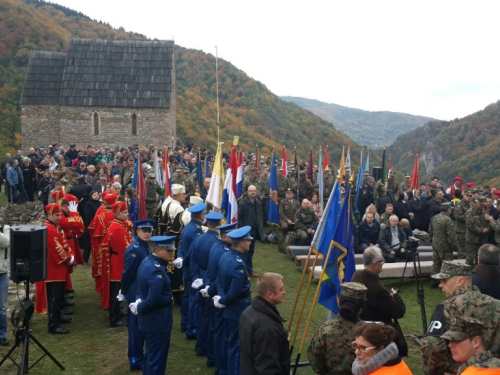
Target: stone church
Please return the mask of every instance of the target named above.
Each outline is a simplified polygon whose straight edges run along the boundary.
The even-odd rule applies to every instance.
[[[94,147],[109,146],[148,145],[171,146],[176,135],[176,111],[174,41],[132,41],[71,39],[67,53],[42,51],[33,51],[30,57],[21,100],[22,149],[26,150],[30,147],[46,147],[54,143],[65,145],[72,143],[84,146],[90,145]]]

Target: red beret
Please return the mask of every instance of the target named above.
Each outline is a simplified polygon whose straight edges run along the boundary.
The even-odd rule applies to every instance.
[[[107,194],[102,196],[102,199],[107,206],[110,206],[117,201],[118,197],[118,195],[114,193],[109,193]]]
[[[113,212],[120,212],[127,211],[127,207],[126,203],[122,201],[118,201],[113,204],[112,207]]]
[[[64,191],[60,190],[57,190],[53,192],[52,191],[51,196],[55,202],[57,202],[62,199],[63,199],[64,195]]]
[[[500,196],[500,190],[494,189],[490,192],[495,195]]]
[[[59,204],[57,203],[53,203],[55,204],[50,204],[45,206],[46,213],[49,214],[54,214],[61,213],[61,209]]]
[[[66,194],[63,199],[69,203],[70,202],[75,202],[79,203],[78,197],[77,199],[74,195],[70,194]]]
[[[468,188],[470,188],[474,186],[474,182],[469,182],[464,185]]]

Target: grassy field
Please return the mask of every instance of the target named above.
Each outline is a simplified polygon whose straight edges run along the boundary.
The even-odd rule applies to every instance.
[[[101,310],[99,298],[93,290],[93,280],[90,275],[90,267],[79,266],[72,275],[75,289],[75,302],[73,323],[67,325],[71,332],[69,335],[49,335],[47,331],[47,316],[35,314],[31,321],[35,336],[66,368],[65,373],[77,375],[100,374],[129,374],[127,355],[127,335],[126,328],[109,328],[107,311]],[[275,245],[257,244],[255,259],[255,271],[259,273],[270,271],[281,273],[284,277],[285,286],[287,290],[284,303],[277,308],[286,320],[290,317],[301,276],[301,271],[287,255],[278,252]],[[187,341],[179,328],[179,307],[174,307],[174,324],[167,367],[167,374],[212,374],[214,370],[205,366],[205,358],[195,356],[194,341]],[[408,279],[403,283],[401,294],[407,305],[406,315],[400,322],[406,334],[420,334],[422,330],[420,310],[417,300],[414,281]],[[318,304],[315,308],[300,360],[306,360],[307,346],[314,331],[326,318],[327,310]],[[417,345],[409,338],[410,356],[406,360],[414,374],[422,374],[420,353]],[[427,314],[429,318],[435,305],[444,299],[440,291],[429,289],[427,279],[425,293]],[[32,368],[32,374],[57,374],[60,370],[48,357]],[[16,374],[16,368],[9,360],[0,369],[0,374]],[[309,313],[317,283],[313,283],[306,307],[305,320]],[[41,354],[32,344],[30,350],[30,362],[33,363]],[[400,286],[398,280],[385,281],[387,288]],[[298,370],[298,374],[314,374],[308,366]],[[302,336],[299,332],[294,352],[298,352]],[[10,293],[10,311],[16,298],[16,293]],[[9,348],[0,346],[0,357],[3,357]],[[19,361],[21,357],[21,351],[17,350],[14,357]],[[10,326],[9,338],[13,344],[12,330]]]

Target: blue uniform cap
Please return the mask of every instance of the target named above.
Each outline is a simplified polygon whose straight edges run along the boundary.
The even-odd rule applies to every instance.
[[[136,222],[134,225],[137,228],[148,228],[153,229],[155,224],[156,224],[155,220],[151,219],[144,219],[146,220],[141,220]]]
[[[176,236],[154,236],[149,239],[153,242],[153,243],[155,247],[163,247],[167,249],[168,250],[174,251],[176,249],[174,243],[175,238],[176,240]]]
[[[238,223],[239,222],[234,222],[236,223],[232,223],[224,225],[223,225],[216,227],[220,232],[220,234],[227,233],[231,232],[231,231],[235,230]]]
[[[199,215],[200,214],[205,210],[206,206],[206,204],[202,202],[203,203],[199,203],[187,209],[187,211],[195,215]]]
[[[244,227],[234,230],[227,234],[227,236],[231,238],[233,242],[239,242],[245,240],[253,240],[253,237],[250,236],[251,227],[249,226],[244,226]]]
[[[206,214],[205,217],[208,223],[209,222],[215,224],[219,223],[224,217],[224,216],[222,213],[213,211]]]

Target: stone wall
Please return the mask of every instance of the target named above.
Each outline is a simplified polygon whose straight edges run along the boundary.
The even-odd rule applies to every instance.
[[[171,146],[176,136],[175,111],[159,108],[123,108],[99,107],[33,106],[25,105],[21,107],[22,137],[22,148],[25,152],[31,147],[47,147],[51,144],[56,142],[61,145],[67,145],[74,142],[80,145],[91,145],[95,147],[107,146],[111,147],[138,144],[142,146],[149,145],[161,146],[166,145]],[[94,113],[98,114],[99,124],[99,135],[94,135]],[[132,114],[136,114],[137,135],[132,135]]]
[[[0,209],[0,224],[7,224],[12,226],[17,225],[31,224],[38,225],[42,225],[45,219],[44,207],[42,202],[38,201],[33,202],[27,202],[23,204],[10,204]]]

